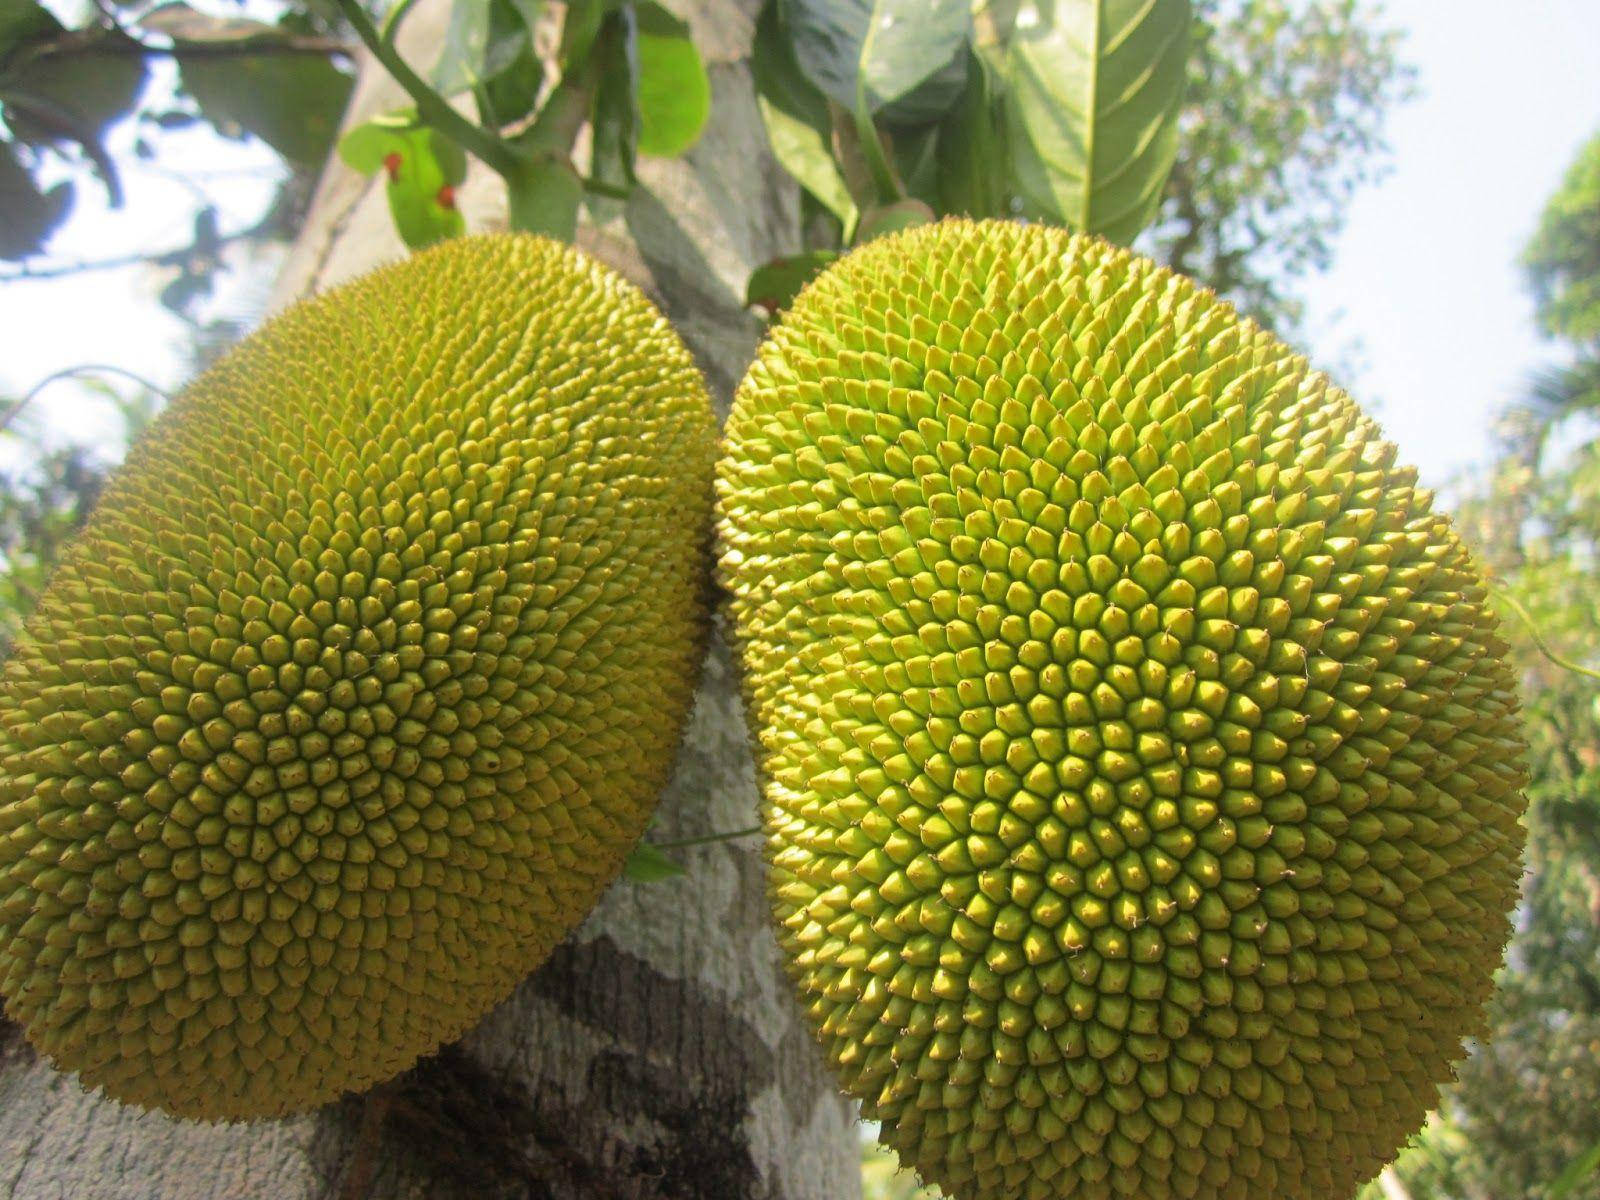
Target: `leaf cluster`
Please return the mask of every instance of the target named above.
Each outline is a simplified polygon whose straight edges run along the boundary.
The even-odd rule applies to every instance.
[[[81,27],[68,28],[36,0],[8,0],[0,17],[0,115],[6,136],[0,136],[0,258],[16,261],[37,255],[71,214],[83,176],[97,177],[112,207],[121,206],[125,188],[118,162],[107,146],[112,129],[127,121],[137,123],[136,154],[154,157],[153,138],[203,121],[226,137],[258,137],[291,163],[310,171],[320,164],[330,145],[351,85],[351,76],[334,63],[340,47],[309,16],[292,9],[275,25],[240,16],[206,14],[180,1],[99,7]],[[150,62],[169,58],[177,64],[177,95],[150,96]]]
[[[710,115],[710,81],[685,23],[653,0],[571,0],[558,24],[538,0],[456,0],[440,58],[426,81],[400,57],[394,38],[412,0],[396,0],[381,29],[373,27],[354,0],[339,0],[347,20],[415,102],[409,108],[380,116],[349,131],[338,145],[342,160],[365,175],[385,171],[387,197],[398,234],[413,249],[464,231],[454,192],[466,176],[468,156],[478,158],[506,180],[510,227],[570,241],[585,198],[598,218],[608,215],[605,202],[625,199],[635,182],[638,156],[677,157],[696,143]],[[579,131],[590,129],[587,175],[572,158]],[[465,118],[450,101],[469,96],[479,119]],[[554,54],[543,55],[537,42],[548,33],[555,39]]]

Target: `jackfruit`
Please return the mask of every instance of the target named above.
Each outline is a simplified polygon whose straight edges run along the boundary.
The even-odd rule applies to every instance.
[[[771,906],[806,1015],[839,1077],[902,1160],[958,1200],[1346,1198],[1418,1128],[1481,1018],[1517,889],[1522,779],[1513,677],[1478,573],[1450,525],[1343,390],[1209,291],[1125,249],[1040,226],[950,221],[868,243],[819,276],[772,330],[737,394],[718,471],[720,560],[764,782]]]
[[[136,446],[50,583],[0,679],[0,985],[8,1013],[57,1064],[122,1100],[204,1120],[266,1117],[308,1108],[386,1079],[465,1030],[544,958],[618,873],[665,783],[690,703],[705,632],[715,424],[703,383],[686,349],[639,290],[572,249],[528,235],[455,239],[290,309],[195,380]]]

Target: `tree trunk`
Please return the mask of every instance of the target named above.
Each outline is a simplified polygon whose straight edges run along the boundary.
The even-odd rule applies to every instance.
[[[583,926],[474,1032],[383,1089],[299,1118],[240,1126],[207,1126],[120,1106],[49,1068],[10,1029],[0,1049],[0,1196],[31,1200],[395,1197],[693,1198],[697,1200],[844,1200],[859,1194],[855,1135],[778,968],[756,838],[679,850],[689,875],[652,885],[617,884]],[[714,85],[711,124],[685,160],[641,163],[642,185],[621,218],[580,232],[580,244],[646,288],[692,348],[723,411],[760,332],[741,304],[748,270],[797,244],[797,195],[770,157],[751,89],[747,59],[758,0],[700,0],[675,6],[689,19]],[[655,828],[662,840],[751,826],[757,815],[757,790],[728,654],[714,646],[682,755]],[[327,169],[276,293],[281,304],[401,255],[380,187],[334,163]],[[401,47],[424,67],[437,53],[448,11],[447,0],[423,0],[408,19]],[[503,228],[503,193],[480,169],[460,192],[471,230]],[[405,102],[383,72],[365,64],[351,105],[351,121]]]

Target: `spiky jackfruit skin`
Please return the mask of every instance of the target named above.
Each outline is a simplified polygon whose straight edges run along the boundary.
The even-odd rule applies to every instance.
[[[288,311],[198,379],[135,448],[52,581],[0,681],[0,982],[8,1012],[46,1055],[119,1099],[203,1119],[266,1117],[309,1107],[392,1076],[465,1029],[513,988],[591,907],[641,833],[671,767],[703,646],[716,425],[701,379],[683,345],[641,292],[572,249],[526,235],[453,240]]]
[[[1339,1200],[1377,1170],[1420,1123],[1480,1019],[1518,881],[1521,746],[1511,674],[1477,573],[1449,525],[1344,392],[1206,290],[1125,250],[1042,227],[950,221],[870,243],[822,274],[773,330],[737,395],[718,475],[720,556],[764,778],[772,898],[780,940],[807,1014],[838,1074],[905,1163],[959,1199]]]

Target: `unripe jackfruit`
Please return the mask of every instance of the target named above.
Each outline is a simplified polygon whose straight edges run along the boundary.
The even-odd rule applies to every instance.
[[[57,572],[0,679],[0,985],[9,1013],[44,1053],[119,1099],[204,1119],[264,1117],[306,1108],[388,1078],[464,1030],[512,989],[590,909],[644,828],[675,754],[702,648],[715,424],[699,373],[664,319],[635,288],[574,250],[527,235],[453,240],[288,310],[200,377],[135,447]]]
[[[839,1076],[905,1163],[961,1200],[1340,1199],[1377,1170],[1420,1123],[1480,1019],[1517,887],[1522,779],[1512,675],[1477,573],[1446,520],[1343,391],[1205,289],[1121,248],[1037,226],[950,221],[870,243],[822,274],[775,327],[738,393],[718,477],[721,558],[764,778],[772,900],[787,961],[809,1018]]]

